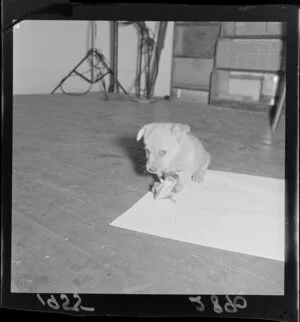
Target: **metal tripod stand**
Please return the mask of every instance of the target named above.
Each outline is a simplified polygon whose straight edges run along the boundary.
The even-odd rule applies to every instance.
[[[51,94],[55,93],[59,87],[65,93],[62,87],[63,83],[70,77],[74,75],[74,74],[80,77],[92,85],[100,81],[102,82],[103,87],[105,95],[105,99],[108,100],[105,82],[104,77],[109,74],[114,75],[113,71],[110,68],[106,62],[104,55],[97,50],[94,46],[95,32],[96,28],[96,24],[93,20],[91,23],[91,48],[80,62],[66,75],[54,89]],[[83,74],[77,71],[80,65],[82,65],[86,60],[90,65],[90,79]],[[127,92],[117,79],[116,81],[117,85],[119,86],[126,95],[128,95]],[[88,90],[80,94],[85,94],[89,92]]]

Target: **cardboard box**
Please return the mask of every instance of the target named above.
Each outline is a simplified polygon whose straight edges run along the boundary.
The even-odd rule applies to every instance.
[[[261,71],[279,71],[284,69],[283,66],[284,45],[282,40],[274,39],[257,40],[255,39],[221,39],[217,45],[216,64],[216,68],[221,68]]]
[[[234,97],[238,100],[248,101],[253,102],[259,102],[260,98],[260,94],[262,85],[261,79],[248,79],[230,78],[229,81],[228,91],[228,95]]]
[[[205,89],[209,89],[211,73],[213,69],[214,61],[211,59],[202,59],[180,58],[174,58],[173,62],[172,79],[172,87],[176,87],[188,89],[197,89],[201,90]]]
[[[216,47],[216,43],[219,36],[219,32],[220,27],[217,25],[209,25],[205,26],[176,26],[174,40],[174,56],[188,57],[195,58],[214,58],[215,54]]]
[[[262,105],[273,105],[276,97],[279,80],[279,75],[267,73],[255,73],[235,72],[219,70],[214,70],[212,73],[212,79],[210,97],[212,102],[223,101],[232,102],[251,103],[255,109],[255,103],[259,107]]]
[[[201,103],[208,104],[209,98],[209,92],[207,91],[195,90],[179,89],[175,89],[175,97],[180,100],[184,101]]]
[[[222,22],[222,37],[247,36],[254,36],[265,37],[272,36],[272,37],[276,36],[281,37],[285,35],[285,23],[281,22]]]

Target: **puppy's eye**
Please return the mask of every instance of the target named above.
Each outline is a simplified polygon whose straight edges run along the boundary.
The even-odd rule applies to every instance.
[[[163,150],[160,150],[159,152],[159,156],[164,156],[165,155],[167,151]]]

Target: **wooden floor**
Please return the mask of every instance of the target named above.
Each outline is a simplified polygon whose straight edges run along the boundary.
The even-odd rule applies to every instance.
[[[195,134],[200,137],[212,156],[211,169],[258,175],[284,179],[284,124],[282,120],[271,145],[265,143],[268,139],[268,118],[265,113],[241,111],[180,102],[161,102],[154,104],[142,104],[113,100],[106,102],[97,93],[85,96],[43,95],[14,97],[13,165],[12,292],[103,293],[202,294],[283,294],[284,266],[281,262],[179,242],[109,226],[111,222],[141,198],[147,191],[153,179],[141,172],[144,159],[142,144],[135,141],[136,131],[145,123],[159,121],[190,123]]]

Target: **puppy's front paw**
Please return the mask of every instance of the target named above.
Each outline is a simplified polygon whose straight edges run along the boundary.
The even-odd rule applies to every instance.
[[[204,172],[200,171],[202,172],[195,172],[193,176],[192,175],[192,179],[194,182],[201,183],[204,179]]]

